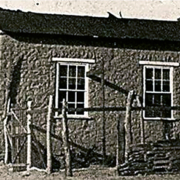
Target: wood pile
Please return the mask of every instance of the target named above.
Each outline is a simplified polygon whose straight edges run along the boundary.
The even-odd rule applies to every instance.
[[[180,171],[180,146],[172,146],[169,144],[156,143],[147,145],[141,145],[131,146],[131,150],[129,154],[128,155],[128,161],[125,163],[120,165],[118,168],[119,175],[130,175],[145,174],[149,174],[168,173]]]

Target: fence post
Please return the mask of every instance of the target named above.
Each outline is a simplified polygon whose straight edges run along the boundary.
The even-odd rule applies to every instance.
[[[50,136],[51,132],[51,115],[52,111],[53,97],[54,96],[50,95],[49,100],[48,112],[47,119],[47,134],[46,132],[47,140],[47,172],[49,175],[52,171],[52,159],[51,144],[51,134]]]
[[[32,122],[31,117],[32,119],[31,114],[31,106],[32,100],[28,100],[27,103],[27,108],[28,106],[27,113],[27,171],[29,171],[31,166],[31,153],[32,143],[31,130],[31,126],[30,128],[31,124],[31,120]]]
[[[144,144],[145,143],[144,132],[144,124],[143,115],[143,111],[141,108],[140,113],[140,123],[141,137],[141,144]],[[142,107],[142,104],[141,104],[139,96],[136,96],[137,103],[138,107]]]
[[[9,147],[7,129],[8,119],[9,113],[8,115],[10,108],[10,99],[8,99],[7,105],[6,109],[7,107],[6,112],[6,116],[4,120],[4,133],[5,147],[5,152],[4,163],[7,164],[9,160]]]
[[[63,125],[62,134],[63,142],[65,154],[65,175],[68,176],[72,176],[71,158],[71,155],[69,143],[69,137],[67,121],[67,106],[65,100],[66,99],[63,99],[62,108],[62,127]]]
[[[125,125],[125,162],[128,162],[128,155],[130,151],[130,145],[132,142],[131,126],[131,106],[133,101],[134,91],[132,90],[133,91],[129,91],[127,99],[126,110],[125,123],[124,127]]]

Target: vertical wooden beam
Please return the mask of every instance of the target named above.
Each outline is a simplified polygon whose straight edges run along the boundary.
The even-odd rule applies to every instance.
[[[127,99],[126,109],[125,124],[125,162],[128,162],[128,157],[130,150],[130,145],[132,142],[131,126],[131,108],[133,100],[134,93],[133,89],[132,91],[129,91]]]
[[[71,159],[71,155],[69,141],[69,137],[67,120],[67,106],[64,98],[63,100],[62,107],[62,127],[63,125],[62,131],[62,135],[64,148],[65,154],[65,175],[68,176],[72,176],[73,174],[72,175]]]
[[[116,159],[116,167],[118,168],[120,164],[123,164],[124,162],[124,139],[125,141],[124,136],[124,120],[118,112],[116,116],[117,122],[117,144]]]
[[[46,134],[47,140],[47,172],[49,175],[52,171],[52,159],[51,144],[51,119],[52,109],[53,101],[53,97],[54,96],[50,95],[49,100],[48,112],[47,119],[47,130]]]
[[[144,132],[144,124],[143,115],[143,111],[141,108],[140,112],[140,116],[139,114],[140,118],[140,123],[141,137],[141,144],[144,144],[145,143]],[[140,100],[139,96],[136,96],[137,105],[138,107],[142,107],[142,104]]]
[[[32,143],[31,128],[31,126],[30,128],[32,119],[31,114],[31,105],[32,101],[30,99],[27,103],[27,108],[28,106],[27,113],[27,171],[29,171],[31,167],[31,156],[32,154],[31,155]]]
[[[104,80],[105,82],[104,77],[104,59],[102,59],[102,71],[101,80],[102,96],[102,104],[103,110],[102,114],[103,112],[102,117],[102,124],[103,122],[102,127],[102,135],[103,135],[102,140],[103,150],[102,148],[103,154],[103,165],[105,165],[106,153],[106,126],[105,111],[104,109],[105,105],[105,92],[104,85],[105,83]]]
[[[7,129],[8,119],[10,108],[10,99],[8,99],[6,110],[6,116],[4,120],[4,133],[5,147],[5,153],[4,162],[6,165],[9,161],[9,149],[8,134]]]

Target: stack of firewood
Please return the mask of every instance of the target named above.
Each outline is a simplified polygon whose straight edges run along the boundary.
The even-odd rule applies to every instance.
[[[125,163],[120,165],[118,169],[119,173],[119,175],[134,175],[141,174],[164,173],[168,173],[178,171],[180,170],[180,147],[170,146],[166,144],[167,145],[157,144],[158,143],[144,146],[141,145],[137,146],[132,146],[130,152],[128,156],[128,161]]]

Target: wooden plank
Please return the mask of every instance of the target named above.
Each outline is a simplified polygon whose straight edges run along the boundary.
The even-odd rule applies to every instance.
[[[132,90],[133,91],[129,91],[127,99],[126,109],[125,124],[125,162],[128,162],[128,157],[130,150],[130,146],[132,142],[131,126],[131,108],[133,100],[134,95],[134,91]]]
[[[12,162],[13,165],[15,163],[17,158],[21,152],[27,140],[27,138],[26,136],[23,142],[20,146],[20,147],[17,152]]]
[[[38,140],[37,141],[36,137],[32,129],[32,136],[34,144],[37,149],[41,160],[43,164],[44,168],[46,168],[46,164],[44,158],[43,157],[43,153],[42,155],[41,150]]]
[[[8,99],[7,107],[6,112],[7,110],[6,115],[6,116],[4,120],[4,133],[5,147],[5,155],[4,162],[6,165],[9,161],[9,146],[8,139],[7,130],[8,118],[8,114],[10,110],[10,99]]]
[[[144,124],[143,115],[143,111],[141,108],[139,116],[140,118],[140,124],[141,138],[141,144],[145,144],[144,131]],[[142,107],[142,102],[141,104],[140,97],[138,96],[136,96],[137,104],[138,107]]]
[[[22,125],[22,123],[18,118],[12,109],[11,108],[11,113],[18,122],[20,126],[21,126],[25,133],[27,133],[27,132],[26,128]]]
[[[69,144],[73,145],[72,146],[77,148],[84,152],[90,151],[89,150],[89,149],[84,147],[81,145],[75,143],[71,141],[69,141]],[[31,125],[32,128],[37,130],[43,133],[46,133],[46,130],[40,127],[35,125]],[[56,139],[60,141],[62,141],[62,137],[58,136],[59,135],[53,134],[51,131],[51,136]],[[98,157],[102,157],[102,154],[101,154],[97,152],[95,153]]]
[[[68,138],[69,134],[68,131],[67,116],[67,106],[65,100],[66,99],[63,99],[62,108],[63,106],[62,113],[63,116],[62,121],[62,136],[64,148],[65,154],[65,175],[68,176],[72,176],[71,158],[70,148],[69,143],[69,139],[68,141],[69,137]]]
[[[101,80],[101,86],[102,96],[101,98],[103,110],[102,115],[102,145],[103,161],[103,165],[105,165],[106,153],[106,122],[105,111],[104,106],[105,108],[105,91],[104,84],[105,86],[104,73],[104,60],[102,59],[101,65],[102,69]]]
[[[98,107],[82,108],[70,108],[69,107],[68,112],[75,112],[75,111],[79,112],[82,111],[80,112],[85,111],[104,111],[102,110],[109,111],[126,111],[126,107],[118,106],[116,107]],[[159,108],[161,110],[167,109],[168,110],[180,110],[180,106],[174,106],[170,107],[162,106],[149,106],[147,107],[131,107],[132,112],[133,111],[148,110],[155,108]],[[54,109],[55,111],[60,112],[63,110],[55,108]],[[161,120],[167,120],[162,118],[161,118]],[[176,119],[179,120],[180,120],[180,119]]]
[[[104,85],[108,86],[109,87],[122,93],[126,95],[128,95],[128,91],[124,89],[123,88],[116,85],[106,80],[104,80]],[[91,78],[91,79],[100,83],[101,83],[102,79],[96,75],[91,73],[87,73],[87,77]]]
[[[31,105],[32,101],[28,101],[27,104],[28,109],[27,110],[27,171],[29,171],[31,167],[31,157],[32,153],[31,155],[32,144],[31,129],[31,120],[32,122],[31,117],[31,112],[30,114],[31,109]]]
[[[48,174],[50,174],[52,171],[52,158],[51,143],[51,119],[52,109],[53,101],[53,97],[54,96],[50,95],[49,100],[48,112],[47,119],[47,131],[46,135],[47,139],[47,169],[46,169]]]

